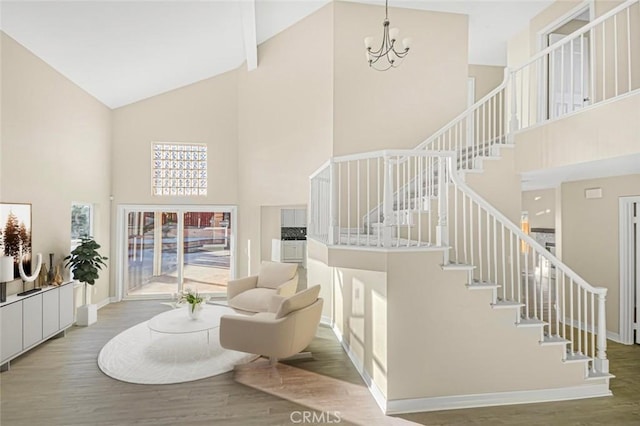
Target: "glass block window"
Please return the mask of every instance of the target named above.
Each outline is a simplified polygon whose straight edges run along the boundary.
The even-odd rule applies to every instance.
[[[152,143],[152,186],[153,194],[159,196],[207,196],[207,146],[203,144],[165,143]]]

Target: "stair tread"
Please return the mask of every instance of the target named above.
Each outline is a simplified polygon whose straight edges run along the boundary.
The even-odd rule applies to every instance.
[[[609,373],[600,372],[591,370],[589,370],[586,380],[590,380],[605,379],[615,378],[616,376]]]
[[[567,353],[566,359],[563,361],[568,363],[575,362],[581,362],[590,361],[592,358],[585,355],[580,352],[577,352],[573,353]]]
[[[486,282],[480,282],[476,280],[473,281],[473,282],[466,284],[466,287],[471,290],[492,289],[496,289],[501,287],[502,286],[494,283]]]
[[[543,346],[548,345],[565,345],[570,343],[570,341],[559,336],[551,336],[545,335],[542,341],[538,342]]]
[[[538,327],[547,325],[548,323],[544,321],[542,321],[536,318],[521,318],[519,322],[515,323],[517,327]]]
[[[500,300],[495,303],[491,303],[491,307],[495,309],[496,309],[519,308],[525,306],[523,303],[515,302],[517,301],[505,300]]]
[[[454,263],[450,262],[450,263],[441,265],[442,269],[446,271],[449,270],[472,270],[476,268],[474,265],[463,264],[459,263]]]

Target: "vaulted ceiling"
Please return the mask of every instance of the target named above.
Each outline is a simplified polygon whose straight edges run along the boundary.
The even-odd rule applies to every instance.
[[[3,0],[0,4],[0,24],[2,30],[68,78],[112,109],[234,69],[246,61],[250,68],[257,66],[256,46],[327,4],[331,0],[312,0],[118,1],[114,0],[56,1]],[[506,59],[506,41],[522,29],[530,19],[550,4],[552,0],[513,0],[491,1],[474,0],[452,1],[421,1],[395,0],[389,6],[469,14],[469,62],[475,64],[505,65]],[[351,0],[356,2],[383,5],[383,0]]]

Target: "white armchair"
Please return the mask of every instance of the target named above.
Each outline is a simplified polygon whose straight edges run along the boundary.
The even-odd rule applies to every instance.
[[[220,345],[225,348],[269,357],[272,364],[276,362],[278,358],[286,358],[297,354],[309,345],[316,333],[321,318],[323,299],[318,297],[321,286],[317,285],[289,297],[273,296],[269,305],[269,311],[256,314],[252,316],[238,315],[225,315],[221,317],[220,328]]]
[[[294,263],[285,263],[262,261],[258,275],[235,280],[229,281],[227,285],[227,298],[229,306],[239,311],[251,313],[267,312],[272,296],[277,295],[286,297],[295,294],[297,288],[298,278],[297,271],[298,265]]]

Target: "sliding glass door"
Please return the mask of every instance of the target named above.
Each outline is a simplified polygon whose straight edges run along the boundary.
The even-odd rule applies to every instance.
[[[120,229],[119,253],[117,265],[118,273],[117,298],[135,298],[168,297],[186,288],[209,294],[226,293],[226,283],[235,276],[235,207],[219,206],[129,206],[123,205],[118,208],[118,225]]]
[[[182,264],[183,272],[183,286],[191,288],[200,292],[226,292],[226,284],[230,278],[231,262],[231,212],[218,211],[200,212],[189,211],[184,213],[184,232],[183,251],[184,255]]]

